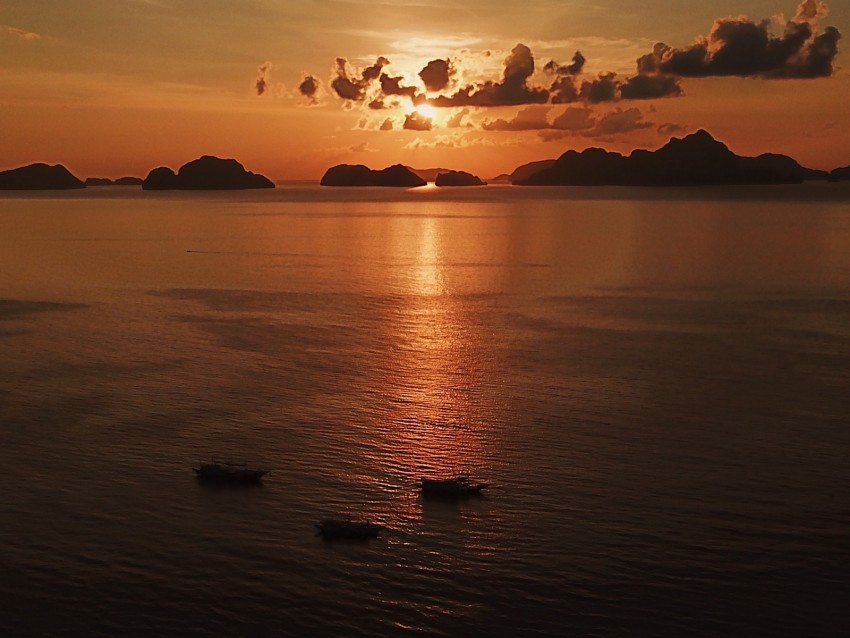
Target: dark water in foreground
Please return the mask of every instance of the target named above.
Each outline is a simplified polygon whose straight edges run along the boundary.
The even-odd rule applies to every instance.
[[[836,635],[848,627],[850,548],[850,192],[842,184],[754,190],[690,191],[492,188],[458,192],[336,191],[294,186],[257,194],[167,195],[101,188],[66,196],[0,195],[0,553],[0,633],[9,636],[331,635],[336,636],[621,636]],[[209,489],[195,482],[189,467],[212,456],[242,459],[273,469],[261,488]],[[494,484],[487,497],[455,504],[423,502],[414,489],[417,476],[465,471]],[[323,516],[349,513],[379,521],[391,529],[370,544],[322,543],[312,525]]]

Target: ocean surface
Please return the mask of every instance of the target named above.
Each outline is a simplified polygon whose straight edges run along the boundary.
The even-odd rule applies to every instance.
[[[27,636],[835,636],[850,623],[850,184],[667,190],[615,188],[328,189],[291,183],[272,191],[225,193],[150,193],[112,186],[67,193],[0,193],[0,636]],[[191,467],[216,457],[272,469],[261,486],[211,488],[195,480]],[[458,502],[422,501],[416,479],[463,472],[492,484],[485,497]],[[370,542],[324,542],[314,534],[317,520],[334,515],[368,518],[389,528]]]

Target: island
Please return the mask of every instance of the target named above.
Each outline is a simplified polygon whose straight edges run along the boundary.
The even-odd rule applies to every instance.
[[[114,180],[107,178],[88,177],[85,181],[86,186],[138,186],[142,185],[143,181],[141,178],[135,177],[122,177]]]
[[[400,164],[395,165],[379,170],[373,170],[363,165],[340,164],[329,168],[320,181],[320,185],[327,186],[361,187],[368,186],[395,187],[415,187],[424,186],[428,183],[410,169]]]
[[[555,164],[556,160],[552,159],[529,162],[518,167],[508,176],[508,181],[513,184],[518,184],[526,180],[533,175],[545,169],[549,168]]]
[[[850,180],[850,166],[833,169],[830,173],[828,177],[829,181],[836,182],[841,181]]]
[[[514,180],[515,185],[604,185],[671,186],[799,183],[807,179],[827,179],[827,173],[804,168],[787,156],[767,154],[754,158],[739,157],[703,129],[683,138],[672,138],[667,144],[655,151],[635,150],[628,156],[598,148],[589,148],[581,152],[569,149],[550,165]]]
[[[464,171],[456,171],[452,170],[445,173],[441,173],[436,176],[435,183],[439,187],[454,187],[477,186],[482,186],[487,185],[479,177]]]
[[[0,172],[0,190],[60,190],[81,189],[85,188],[84,182],[75,177],[70,171],[62,165],[50,165],[43,163],[36,163]]]
[[[223,159],[212,156],[203,156],[181,166],[176,175],[169,167],[159,167],[150,171],[142,184],[143,190],[237,190],[267,188],[275,188],[274,183],[264,176],[247,171],[236,159]]]

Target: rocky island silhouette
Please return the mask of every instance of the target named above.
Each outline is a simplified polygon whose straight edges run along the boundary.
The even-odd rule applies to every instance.
[[[360,187],[374,186],[397,187],[415,187],[424,186],[428,183],[408,167],[398,164],[379,170],[370,169],[364,165],[341,164],[329,168],[320,181],[320,185],[327,186]]]
[[[805,168],[790,157],[773,154],[764,154],[754,158],[738,156],[703,129],[683,138],[674,138],[656,151],[636,150],[627,156],[597,148],[589,148],[581,152],[569,150],[552,163],[537,163],[541,168],[535,171],[531,164],[520,167],[514,172],[513,184],[526,186],[535,185],[601,185],[668,186],[769,184],[799,183],[811,179],[826,180],[829,173]]]
[[[181,166],[176,175],[169,167],[159,167],[150,171],[142,184],[143,190],[237,190],[267,188],[275,188],[274,183],[265,176],[247,171],[241,163],[234,159],[223,159],[212,156],[203,156]]]
[[[81,189],[85,188],[84,182],[75,177],[70,171],[61,164],[53,165],[42,163],[35,163],[29,165],[0,172],[0,189],[5,190],[58,190]]]
[[[483,186],[487,184],[477,176],[464,171],[458,171],[452,170],[447,172],[438,174],[435,179],[435,185],[439,187],[453,187],[476,186]]]

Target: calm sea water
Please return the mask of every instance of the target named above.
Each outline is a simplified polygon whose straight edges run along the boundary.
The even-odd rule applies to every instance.
[[[850,625],[850,469],[850,187],[822,184],[792,187],[706,190],[601,189],[337,190],[297,184],[258,193],[166,194],[107,188],[68,194],[1,194],[0,205],[0,632],[5,636],[722,636],[837,635]],[[273,469],[261,487],[210,490],[194,480],[191,465],[222,456]],[[423,502],[414,488],[418,476],[461,472],[494,483],[486,498],[451,504]],[[389,530],[371,543],[325,543],[313,534],[317,519],[349,514],[383,523]]]

